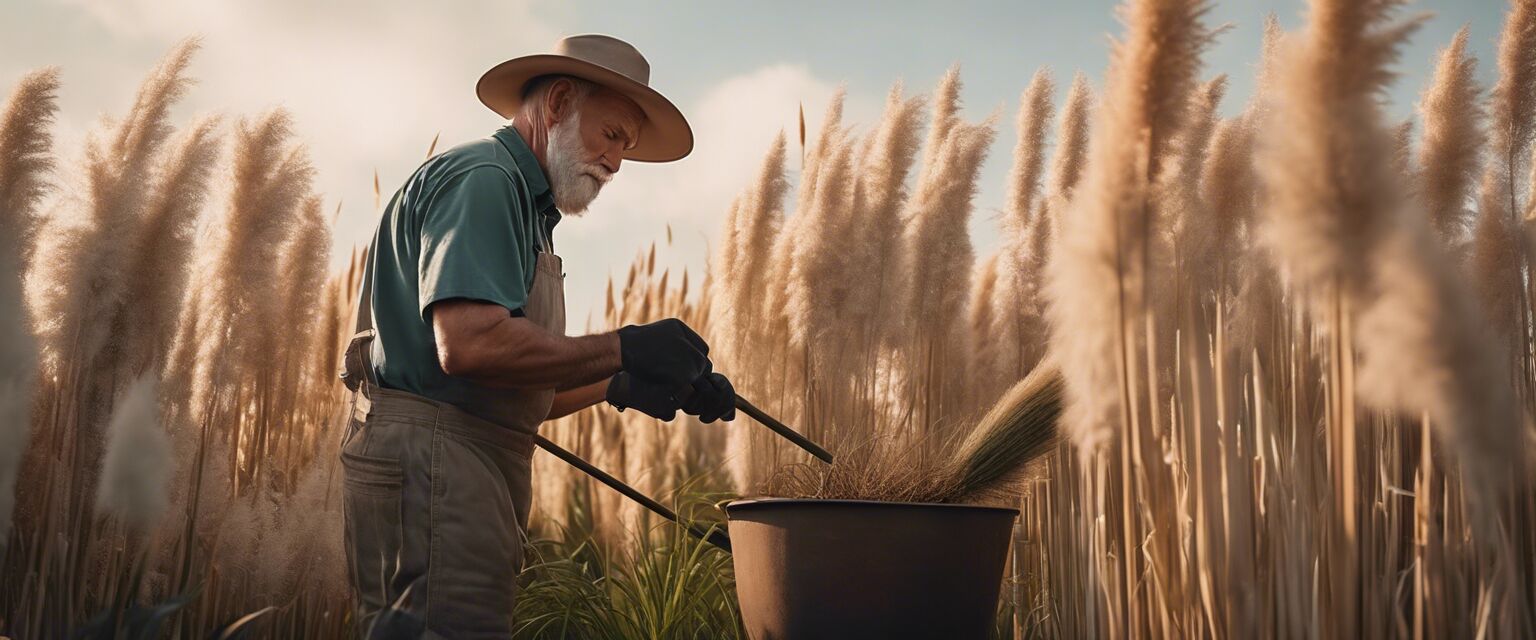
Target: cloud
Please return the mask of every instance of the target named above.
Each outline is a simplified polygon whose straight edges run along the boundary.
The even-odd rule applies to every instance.
[[[774,135],[783,130],[790,138],[792,149],[797,149],[798,110],[801,103],[805,105],[808,130],[813,135],[819,128],[825,106],[836,86],[814,76],[807,67],[779,63],[725,79],[714,86],[694,105],[681,105],[695,133],[695,149],[690,156],[665,168],[627,165],[594,207],[593,218],[638,216],[656,222],[717,224],[734,196],[741,191],[755,173]],[[624,176],[626,170],[636,175]]]
[[[331,201],[346,201],[336,240],[343,246],[364,240],[376,221],[372,192],[372,172],[379,171],[387,192],[419,165],[433,136],[440,133],[445,146],[486,135],[501,121],[474,98],[474,84],[482,72],[504,59],[547,48],[563,32],[534,14],[531,1],[476,0],[455,3],[450,11],[440,4],[391,0],[220,2],[204,0],[56,0],[87,17],[117,42],[96,44],[98,55],[148,42],[163,50],[182,37],[201,36],[204,45],[191,70],[198,83],[182,107],[191,112],[217,111],[244,117],[278,105],[294,112],[298,136],[308,145],[319,171],[317,188]],[[67,70],[65,84],[92,82],[92,69]],[[140,63],[143,74],[153,63]]]
[[[789,137],[793,156],[798,154],[798,108],[803,101],[810,137],[819,130],[827,103],[837,86],[801,65],[773,64],[721,80],[694,103],[679,104],[695,133],[695,149],[685,160],[665,164],[626,163],[585,215],[563,222],[558,241],[567,266],[567,288],[579,294],[567,296],[571,309],[569,326],[574,329],[582,327],[589,309],[598,303],[608,275],[622,276],[631,257],[655,242],[664,246],[658,253],[658,269],[669,269],[676,275],[686,269],[696,281],[703,275],[710,244],[717,237],[730,201],[743,190],[756,172],[773,137],[782,130]],[[849,95],[845,121],[871,123],[877,102],[862,96]],[[790,179],[795,179],[799,162],[789,162]],[[666,247],[666,227],[671,226],[673,243]]]
[[[97,112],[125,109],[135,88],[159,55],[184,36],[202,36],[203,47],[190,72],[197,81],[180,113],[221,112],[238,118],[280,105],[294,113],[298,137],[309,147],[318,171],[317,187],[332,205],[342,200],[332,264],[338,267],[352,245],[366,243],[378,220],[372,189],[374,170],[378,169],[385,201],[420,163],[433,136],[441,134],[439,149],[490,134],[502,120],[478,103],[472,88],[481,73],[503,59],[546,49],[562,34],[576,32],[539,15],[530,0],[468,0],[451,5],[385,0],[227,2],[204,0],[53,0],[52,10],[68,12],[74,26],[63,34],[91,52],[66,69],[65,85],[92,89],[72,103],[67,91],[60,129],[86,129]],[[793,138],[802,101],[813,136],[836,86],[802,65],[771,64],[719,80],[689,78],[690,86],[658,87],[664,94],[700,96],[679,104],[693,126],[697,146],[688,159],[668,164],[627,163],[586,215],[563,223],[557,240],[566,265],[572,329],[581,327],[588,310],[600,301],[606,276],[625,270],[631,257],[654,241],[664,242],[669,223],[676,242],[660,254],[661,266],[702,276],[709,239],[716,236],[730,200],[747,185],[774,135],[782,129]],[[850,95],[847,121],[872,123],[879,101]]]

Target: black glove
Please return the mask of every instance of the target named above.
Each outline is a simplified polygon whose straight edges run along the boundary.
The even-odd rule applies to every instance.
[[[704,340],[681,320],[670,318],[645,325],[628,325],[618,330],[622,361],[621,370],[663,388],[678,391],[688,387],[695,380],[709,370],[708,347]]]
[[[719,419],[730,422],[735,416],[735,394],[733,386],[724,374],[709,372],[697,378],[693,384],[691,393],[681,402],[681,408],[686,414],[697,416],[701,422],[707,424]]]
[[[620,411],[632,407],[650,416],[665,421],[673,420],[680,406],[671,389],[658,384],[637,378],[625,372],[620,372],[611,378],[604,399]]]

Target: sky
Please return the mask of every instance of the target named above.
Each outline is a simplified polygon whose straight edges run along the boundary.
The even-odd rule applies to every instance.
[[[7,90],[26,70],[59,65],[63,83],[56,136],[65,162],[79,155],[87,132],[103,117],[125,113],[141,80],[175,42],[198,35],[204,44],[190,71],[198,83],[174,113],[178,125],[213,112],[231,121],[277,107],[289,110],[318,170],[317,189],[337,215],[333,264],[340,265],[352,247],[366,243],[379,217],[372,186],[376,171],[387,199],[423,160],[435,135],[441,149],[490,134],[503,122],[473,95],[479,74],[505,59],[549,50],[561,35],[604,32],[632,42],[651,62],[651,84],[678,105],[693,125],[697,146],[687,159],[665,165],[627,162],[585,215],[567,218],[556,231],[556,248],[565,260],[570,332],[581,334],[593,309],[600,313],[606,280],[623,277],[635,255],[657,242],[659,267],[701,276],[731,198],[745,187],[776,132],[785,131],[793,143],[801,104],[813,136],[833,91],[847,89],[844,123],[869,132],[892,84],[901,81],[907,94],[929,93],[947,67],[961,67],[963,117],[974,121],[998,113],[998,136],[984,164],[969,228],[979,255],[995,250],[1020,93],[1038,68],[1048,67],[1058,82],[1058,106],[1074,72],[1082,71],[1100,89],[1111,38],[1122,31],[1111,0],[976,2],[639,1],[407,0],[6,0],[0,3],[0,90]],[[1399,79],[1389,94],[1391,115],[1410,117],[1437,52],[1465,24],[1485,87],[1494,82],[1494,54],[1507,0],[1415,0],[1403,15],[1433,14],[1402,53]],[[1287,30],[1301,25],[1304,0],[1223,0],[1214,3],[1209,22],[1227,27],[1205,58],[1205,77],[1225,72],[1231,81],[1222,112],[1235,114],[1251,92],[1264,15],[1275,14]]]

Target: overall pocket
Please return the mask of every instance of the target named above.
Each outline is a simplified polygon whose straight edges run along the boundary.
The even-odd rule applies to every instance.
[[[402,519],[402,484],[403,474],[398,460],[359,455],[343,449],[340,456],[343,467],[343,503],[347,564],[359,597],[368,609],[375,611],[387,606],[396,595],[390,589],[391,578],[395,573],[403,536]]]

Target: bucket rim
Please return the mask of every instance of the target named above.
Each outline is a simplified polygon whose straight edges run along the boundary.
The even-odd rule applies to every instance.
[[[845,499],[793,498],[773,497],[759,497],[733,500],[720,506],[729,519],[732,510],[753,510],[758,508],[789,504],[835,506],[906,507],[952,509],[1006,513],[1017,516],[1020,511],[1016,508],[956,503],[935,503]]]

